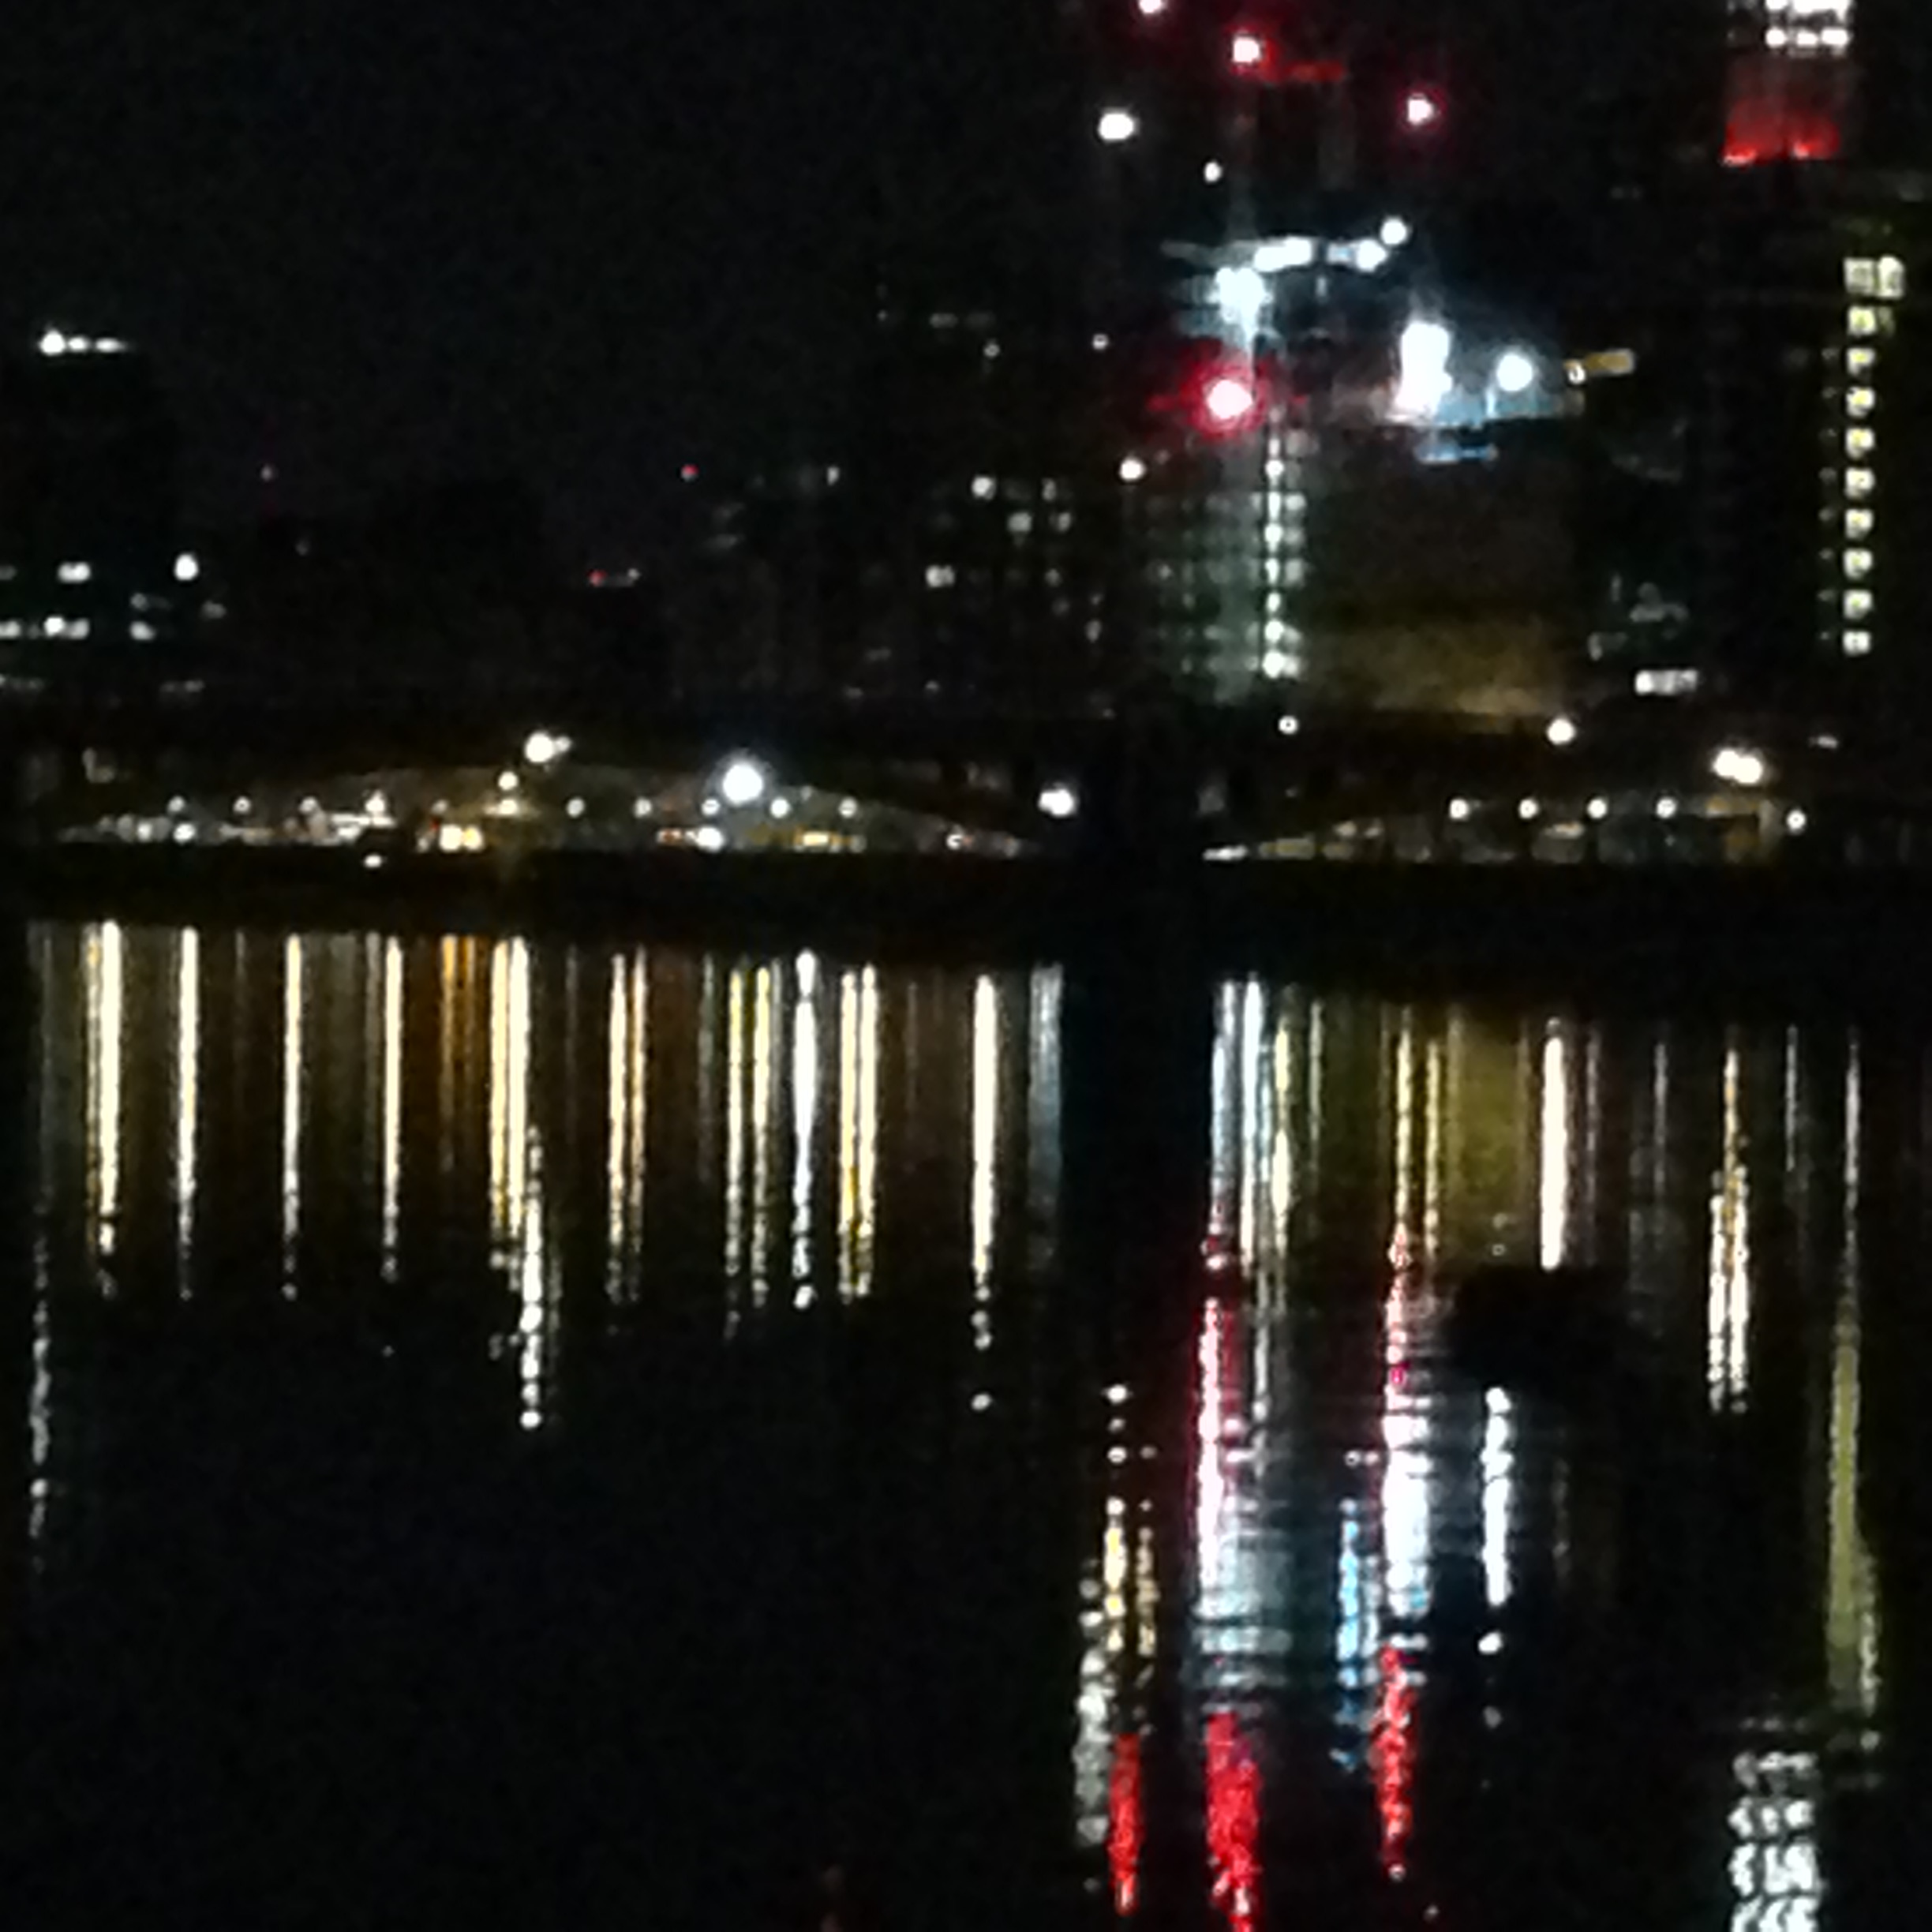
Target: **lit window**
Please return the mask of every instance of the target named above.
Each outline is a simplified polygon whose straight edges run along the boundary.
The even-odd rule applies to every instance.
[[[1881,298],[1895,301],[1904,298],[1908,288],[1908,278],[1904,263],[1897,256],[1888,256],[1881,259],[1878,265],[1878,292]]]
[[[1872,634],[1866,629],[1848,629],[1843,635],[1843,653],[1848,657],[1859,657],[1870,654],[1872,648]]]
[[[1878,334],[1878,320],[1877,311],[1870,306],[1859,305],[1851,308],[1848,313],[1848,328],[1849,333],[1856,337],[1870,337]]]
[[[996,492],[997,487],[996,480],[990,476],[981,475],[972,479],[972,494],[975,500],[983,501],[992,500]]]
[[[1875,406],[1876,399],[1875,391],[1869,386],[1861,385],[1852,388],[1848,393],[1846,405],[1848,414],[1857,419],[1870,416]]]
[[[1848,620],[1857,622],[1869,619],[1874,609],[1874,597],[1868,590],[1852,590],[1845,593],[1843,601],[1844,615]]]
[[[1873,554],[1869,549],[1856,549],[1847,551],[1844,556],[1844,566],[1846,576],[1854,581],[1861,581],[1869,577],[1873,568]]]
[[[1854,499],[1865,499],[1873,495],[1875,482],[1874,473],[1868,468],[1858,467],[1848,470],[1845,475],[1845,490],[1848,496]]]
[[[60,564],[58,572],[58,582],[68,585],[84,585],[92,582],[92,567],[86,562],[68,562]]]
[[[926,571],[926,582],[929,588],[941,589],[952,587],[956,582],[956,571],[951,565],[934,564],[928,567]]]
[[[1867,537],[1871,534],[1875,525],[1875,515],[1868,508],[1852,508],[1845,513],[1845,534],[1848,539],[1858,540]]]
[[[1854,376],[1869,376],[1875,371],[1878,361],[1878,350],[1869,346],[1855,346],[1848,349],[1846,354],[1846,363],[1848,372]]]
[[[1009,515],[1007,526],[1010,534],[1017,537],[1022,537],[1030,534],[1033,527],[1033,520],[1030,512],[1017,511]]]
[[[1851,294],[1869,297],[1878,292],[1878,264],[1872,258],[1848,258],[1844,264],[1845,291]]]
[[[1846,451],[1848,456],[1859,458],[1869,456],[1876,448],[1875,432],[1868,426],[1859,425],[1848,429],[1845,440]]]

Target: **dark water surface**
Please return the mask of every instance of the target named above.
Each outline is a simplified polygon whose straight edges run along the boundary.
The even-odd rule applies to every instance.
[[[817,1926],[811,1874],[838,1859],[882,1926],[1589,1927],[1775,1932],[1932,1923],[1932,1709],[1922,1636],[1932,1555],[1925,1309],[1932,1056],[1908,1029],[1392,1004],[1246,980],[1149,1000],[1131,971],[909,969],[833,959],[93,927],[29,933],[36,1004],[10,1003],[31,1122],[7,1224],[0,1375],[0,1830],[9,1926]],[[1443,1359],[1444,1284],[1492,1253],[1614,1267],[1629,1331],[1621,1359],[1562,1396],[1486,1390]]]

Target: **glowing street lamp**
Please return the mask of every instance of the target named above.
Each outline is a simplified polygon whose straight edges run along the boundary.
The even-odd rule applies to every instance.
[[[743,810],[755,805],[764,798],[769,788],[769,777],[762,766],[747,756],[738,756],[728,762],[718,779],[717,791],[724,803],[734,810]]]
[[[1124,107],[1114,107],[1107,110],[1100,115],[1097,125],[1098,137],[1104,144],[1119,145],[1134,140],[1140,130],[1137,116],[1130,110]]]

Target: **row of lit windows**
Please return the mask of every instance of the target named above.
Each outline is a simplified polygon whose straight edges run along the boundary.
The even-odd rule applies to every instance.
[[[1905,263],[1896,255],[1848,256],[1843,263],[1847,345],[1843,354],[1848,384],[1841,395],[1832,390],[1841,421],[1830,433],[1834,442],[1840,440],[1848,466],[1843,474],[1842,537],[1835,552],[1838,588],[1825,594],[1834,601],[1838,648],[1848,658],[1870,656],[1874,645],[1875,555],[1878,435],[1871,419],[1878,413],[1878,376],[1881,344],[1893,337],[1896,320],[1893,305],[1907,297],[1909,280]],[[1805,11],[1816,11],[1818,0],[1807,0]]]
[[[88,642],[92,634],[91,620],[51,616],[36,620],[0,620],[0,642],[47,639],[68,642]],[[129,635],[135,642],[156,642],[159,635],[155,626],[143,620],[134,620],[129,626]]]

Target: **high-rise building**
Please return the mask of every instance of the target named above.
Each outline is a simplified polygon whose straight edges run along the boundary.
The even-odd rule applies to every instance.
[[[1863,43],[1868,22],[1847,0],[1759,0],[1738,10],[1732,54],[1725,178],[1717,183],[1704,264],[1709,305],[1695,472],[1703,566],[1700,613],[1710,671],[1743,698],[1896,703],[1932,696],[1932,655],[1923,650],[1932,602],[1919,564],[1932,530],[1932,178],[1866,164],[1869,153],[1896,157],[1905,125],[1881,111],[1893,84]],[[1867,99],[1859,102],[1860,70],[1873,75]],[[1899,26],[1879,9],[1872,28]]]
[[[80,646],[157,646],[177,638],[197,603],[200,564],[181,544],[174,428],[150,365],[118,339],[73,335],[50,328],[30,354],[0,357],[0,646],[43,645],[51,662]]]

